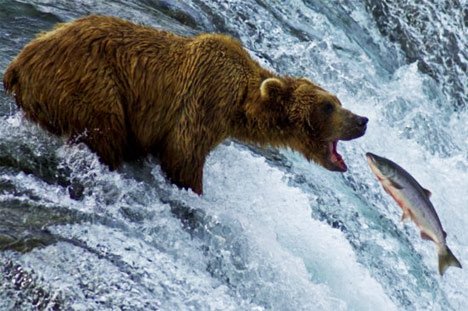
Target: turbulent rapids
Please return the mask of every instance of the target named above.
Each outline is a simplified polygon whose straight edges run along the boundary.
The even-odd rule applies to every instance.
[[[376,310],[462,310],[468,303],[468,269],[448,269],[443,278],[438,277],[434,245],[420,239],[418,229],[400,223],[400,208],[384,193],[366,164],[366,151],[383,155],[406,167],[419,182],[432,191],[431,202],[449,234],[446,241],[464,267],[468,256],[468,219],[465,215],[468,180],[468,151],[467,73],[466,0],[440,2],[384,1],[241,1],[234,0],[144,1],[134,0],[90,1],[0,0],[0,75],[27,42],[55,24],[93,13],[117,16],[186,36],[210,31],[229,34],[240,40],[253,58],[269,69],[282,75],[305,76],[336,94],[345,107],[370,119],[366,135],[351,143],[341,142],[329,144],[331,160],[347,167],[346,173],[329,172],[290,150],[261,149],[235,141],[226,141],[212,152],[206,161],[203,197],[176,187],[167,181],[155,158],[128,163],[116,171],[109,171],[84,144],[70,145],[27,121],[10,96],[0,92],[0,310],[128,310]]]

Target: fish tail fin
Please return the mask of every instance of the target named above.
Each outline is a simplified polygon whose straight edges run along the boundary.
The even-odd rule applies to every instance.
[[[451,250],[446,246],[444,250],[443,251],[439,253],[439,274],[442,275],[444,274],[448,267],[452,266],[460,268],[462,268],[462,267],[459,261],[453,254]]]

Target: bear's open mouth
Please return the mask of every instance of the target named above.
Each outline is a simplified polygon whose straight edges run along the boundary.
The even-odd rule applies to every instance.
[[[329,151],[329,158],[330,162],[334,165],[334,168],[338,171],[345,172],[347,171],[347,167],[342,157],[337,151],[337,146],[338,140],[334,140],[334,141],[328,143]]]

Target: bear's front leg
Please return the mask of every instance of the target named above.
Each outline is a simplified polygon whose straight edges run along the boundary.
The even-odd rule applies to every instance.
[[[203,170],[206,158],[212,149],[224,139],[224,135],[223,124],[219,118],[213,117],[213,111],[209,115],[206,110],[214,106],[192,98],[187,98],[179,105],[185,109],[181,112],[177,123],[166,136],[153,150],[157,149],[162,169],[170,180],[181,188],[190,188],[197,194],[201,195],[203,191]],[[213,128],[218,129],[213,132]]]
[[[207,153],[204,152],[195,148],[190,148],[187,146],[181,146],[176,142],[172,142],[164,148],[164,150],[160,155],[161,167],[171,182],[182,188],[190,189],[199,195],[201,195],[203,191],[203,169]]]

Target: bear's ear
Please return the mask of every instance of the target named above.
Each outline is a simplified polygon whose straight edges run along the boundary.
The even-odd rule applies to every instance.
[[[260,87],[260,89],[261,99],[265,101],[271,99],[272,99],[280,95],[284,92],[285,86],[284,82],[277,78],[268,78],[263,81]]]
[[[313,86],[314,84],[311,79],[304,77],[302,77],[297,80],[300,81],[312,84]]]

